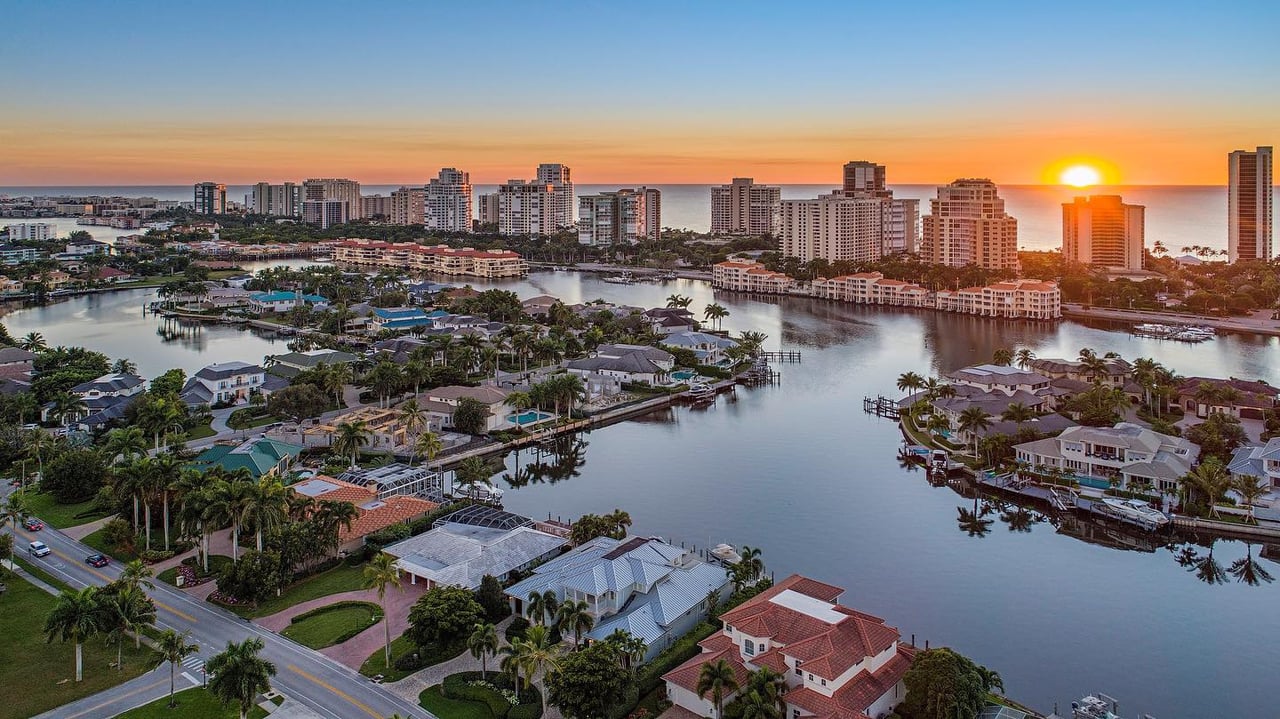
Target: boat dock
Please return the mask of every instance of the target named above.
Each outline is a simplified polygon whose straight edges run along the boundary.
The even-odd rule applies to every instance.
[[[900,409],[897,401],[883,396],[878,396],[874,398],[868,397],[864,397],[863,404],[863,409],[865,413],[872,414],[878,417],[886,418],[896,420],[900,419]]]
[[[778,351],[763,351],[758,353],[757,356],[767,361],[775,361],[787,363],[801,363],[801,352],[797,350],[780,350]]]

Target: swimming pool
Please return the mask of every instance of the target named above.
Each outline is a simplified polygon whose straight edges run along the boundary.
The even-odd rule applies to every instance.
[[[670,373],[672,378],[679,381],[685,381],[691,379],[697,375],[696,371],[692,370],[681,370]]]
[[[517,414],[512,414],[507,416],[507,421],[518,426],[536,423],[551,419],[555,416],[549,413],[532,410],[528,410]]]

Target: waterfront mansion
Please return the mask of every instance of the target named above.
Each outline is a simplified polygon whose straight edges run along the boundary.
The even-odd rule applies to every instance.
[[[1200,452],[1199,446],[1183,438],[1166,435],[1131,423],[1121,422],[1112,427],[1070,426],[1056,437],[1019,444],[1014,447],[1017,461],[1025,466],[1061,469],[1084,485],[1104,490],[1114,485],[1127,490],[1146,484],[1160,493],[1171,494],[1177,492],[1179,480],[1189,472]]]
[[[900,280],[890,279],[877,272],[866,272],[814,280],[810,283],[802,283],[782,273],[771,271],[758,261],[736,259],[715,264],[712,269],[712,287],[729,291],[764,294],[786,294],[805,295],[842,302],[931,309],[990,317],[1021,319],[1053,320],[1061,318],[1061,293],[1056,283],[1034,279],[1021,279],[998,282],[990,285],[932,292],[921,286]]]
[[[795,574],[720,616],[723,629],[700,643],[701,653],[664,675],[668,698],[675,704],[673,718],[717,716],[709,695],[699,696],[698,687],[702,666],[723,660],[733,668],[738,687],[747,687],[749,672],[766,666],[784,677],[787,688],[781,697],[785,718],[862,719],[885,717],[906,697],[903,681],[916,650],[902,643],[897,629],[887,626],[882,619],[839,605],[836,600],[845,590]],[[737,689],[723,698],[726,705],[738,695]]]

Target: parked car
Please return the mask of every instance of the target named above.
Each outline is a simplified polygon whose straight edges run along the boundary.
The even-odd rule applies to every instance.
[[[36,557],[43,557],[51,554],[51,550],[47,545],[42,542],[37,540],[29,543],[28,553]]]
[[[32,517],[29,517],[23,521],[23,527],[28,531],[33,531],[31,532],[39,531],[45,528],[44,523],[36,518]]]
[[[86,563],[94,567],[103,567],[109,564],[109,558],[102,554],[92,554],[85,558]]]

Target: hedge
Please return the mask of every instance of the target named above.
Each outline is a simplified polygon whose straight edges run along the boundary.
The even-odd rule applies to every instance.
[[[378,605],[372,602],[347,600],[324,606],[305,612],[294,617],[290,620],[290,624],[296,623],[311,617],[324,614],[331,611],[349,607],[364,608],[373,607],[373,611],[379,616],[378,622],[386,618],[381,616],[382,610]],[[372,624],[355,627],[338,637],[331,646],[342,643],[367,630]]]
[[[447,676],[441,684],[441,694],[447,698],[485,704],[496,719],[539,719],[541,715],[541,698],[538,689],[531,686],[526,689],[521,689],[518,694],[520,704],[513,706],[501,692],[484,686],[471,686],[471,682],[486,681],[498,689],[511,691],[515,690],[513,676],[492,669],[486,676],[481,672],[471,671],[458,673]]]

